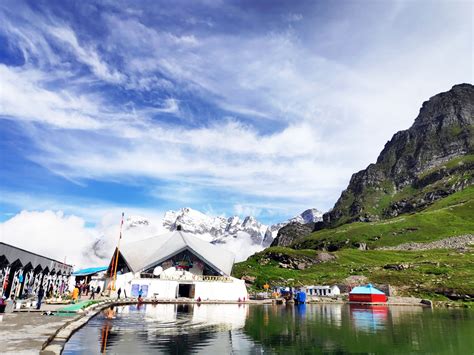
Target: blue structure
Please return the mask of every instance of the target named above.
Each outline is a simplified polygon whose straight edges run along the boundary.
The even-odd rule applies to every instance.
[[[306,293],[302,291],[297,291],[295,299],[296,303],[300,304],[304,304],[306,301]]]
[[[75,271],[72,275],[77,276],[86,276],[93,275],[97,273],[102,272],[108,269],[108,266],[103,266],[101,267],[87,268]]]

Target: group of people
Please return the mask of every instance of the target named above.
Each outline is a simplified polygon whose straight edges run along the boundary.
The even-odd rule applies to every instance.
[[[101,293],[101,287],[97,285],[97,288],[88,284],[76,284],[72,294],[72,298],[74,302],[81,298],[81,294],[82,295],[88,296],[90,292],[90,295],[89,299],[95,299],[95,294],[100,295]]]

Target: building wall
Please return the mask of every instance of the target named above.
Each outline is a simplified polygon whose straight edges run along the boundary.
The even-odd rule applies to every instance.
[[[247,290],[245,285],[245,281],[233,278],[233,282],[196,282],[195,298],[197,299],[199,297],[203,300],[217,300],[236,301],[240,298],[241,300],[246,299],[247,301],[248,297]]]
[[[203,300],[237,301],[239,299],[248,299],[247,289],[243,280],[232,278],[232,282],[220,282],[216,281],[208,282],[201,281],[189,282],[182,282],[171,280],[167,280],[140,278],[135,278],[132,273],[117,276],[116,289],[120,288],[126,291],[127,296],[132,296],[132,286],[137,284],[139,288],[146,284],[148,288],[147,298],[166,299],[173,299],[177,298],[177,291],[180,283],[194,285],[195,289],[194,294],[194,300],[199,297]]]
[[[326,297],[330,297],[340,295],[340,291],[339,287],[335,286],[309,286],[306,288],[306,292],[308,296]]]

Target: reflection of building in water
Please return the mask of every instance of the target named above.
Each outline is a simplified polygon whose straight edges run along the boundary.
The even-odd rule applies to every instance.
[[[119,272],[116,283],[116,289],[121,288],[128,296],[137,297],[140,293],[144,297],[160,299],[173,299],[182,297],[205,300],[230,300],[247,299],[247,292],[244,281],[230,276],[235,257],[233,253],[197,238],[192,234],[181,231],[176,231],[125,245],[119,251],[117,268]],[[108,270],[113,270],[114,264],[116,258],[114,253]]]
[[[248,313],[248,305],[241,305],[224,304],[220,305],[194,305],[193,312],[193,317],[192,319],[193,323],[204,323],[210,325],[218,325],[227,329],[239,329],[244,327],[246,318]]]
[[[72,271],[72,266],[44,256],[39,255],[11,245],[0,242],[0,296],[15,298],[20,298],[29,294],[37,294],[42,284],[45,294],[60,295],[68,291],[68,281]]]
[[[168,323],[176,322],[178,318],[185,317],[190,327],[197,326],[217,326],[223,329],[239,329],[243,327],[248,313],[248,305],[222,304],[218,305],[178,304],[165,304],[151,305],[144,305],[145,314],[143,319],[147,322]]]
[[[305,317],[311,320],[320,319],[324,320],[324,322],[333,325],[340,326],[342,322],[342,310],[344,305],[335,303],[333,304],[309,304],[305,309]]]
[[[350,313],[351,319],[356,329],[361,330],[372,332],[385,328],[389,312],[389,308],[383,305],[379,306],[373,305],[364,305],[350,304]]]
[[[109,330],[109,334],[120,329],[120,342],[116,344],[117,348],[112,348],[109,340],[106,344],[111,352],[130,353],[140,353],[140,348],[124,349],[122,344],[134,344],[139,347],[142,343],[148,349],[156,349],[157,354],[161,352],[176,354],[187,353],[191,350],[199,349],[199,353],[212,354],[224,354],[241,351],[245,352],[253,346],[252,342],[239,330],[244,327],[249,305],[222,304],[218,305],[180,304],[159,304],[155,305],[147,304],[142,307],[140,313],[130,305],[130,313],[122,319],[118,316],[114,323],[114,328]],[[127,332],[125,328],[133,328]]]

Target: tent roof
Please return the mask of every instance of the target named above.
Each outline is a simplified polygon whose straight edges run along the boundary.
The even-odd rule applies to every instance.
[[[74,272],[73,275],[78,276],[86,276],[96,274],[96,273],[104,271],[108,269],[108,266],[104,266],[100,267],[97,267],[81,269]]]
[[[197,256],[214,268],[226,275],[230,275],[235,258],[233,253],[222,248],[200,239],[193,234],[180,231],[174,231],[131,243],[125,244],[120,248],[120,252],[127,264],[133,272],[138,272],[144,270],[168,259],[174,255],[187,249],[191,250]]]
[[[365,286],[358,286],[354,288],[350,291],[350,294],[384,294],[383,292],[377,289],[370,284],[369,284]]]

